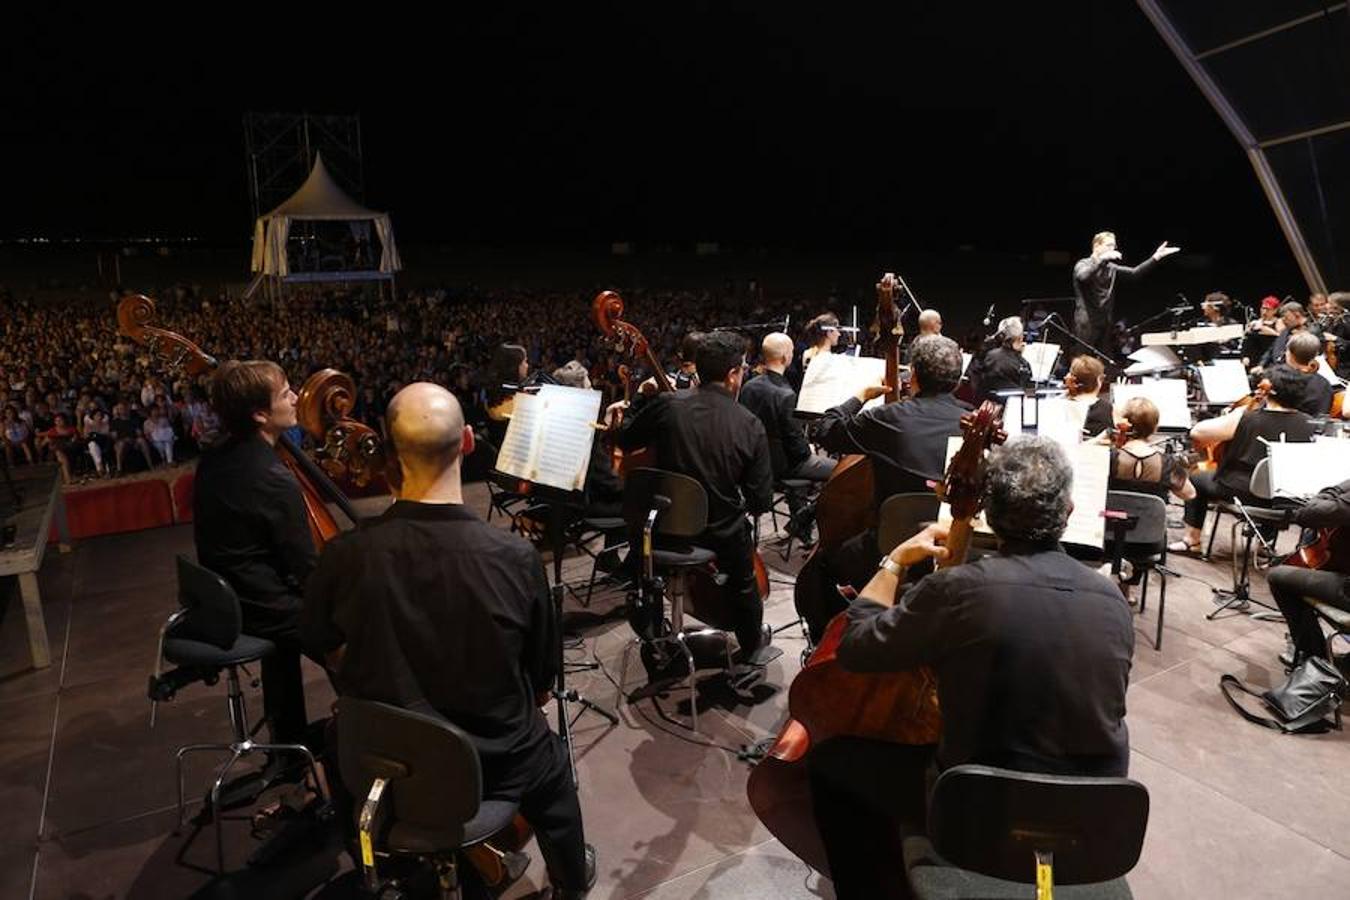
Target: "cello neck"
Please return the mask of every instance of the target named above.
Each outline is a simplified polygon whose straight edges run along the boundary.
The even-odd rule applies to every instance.
[[[947,568],[963,564],[967,558],[973,534],[973,521],[969,519],[957,519],[952,522],[945,545],[948,551],[947,559],[939,560],[936,564],[936,568]]]

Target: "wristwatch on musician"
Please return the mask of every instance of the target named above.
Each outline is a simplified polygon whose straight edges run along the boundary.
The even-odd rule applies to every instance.
[[[893,560],[889,554],[882,557],[878,564],[878,569],[882,569],[890,573],[898,579],[903,580],[906,567],[901,565]]]

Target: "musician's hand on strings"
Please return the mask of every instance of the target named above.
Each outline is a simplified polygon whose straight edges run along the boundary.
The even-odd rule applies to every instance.
[[[950,524],[937,522],[930,524],[917,534],[895,548],[890,554],[891,559],[901,566],[909,567],[929,558],[941,561],[948,557],[949,551],[943,545],[949,536]]]
[[[884,396],[889,390],[886,384],[880,383],[878,384],[865,387],[855,395],[860,402],[866,403],[878,397]]]
[[[658,386],[654,377],[651,377],[642,382],[637,389],[639,393],[647,396],[654,395],[658,390]]]
[[[617,428],[624,412],[628,406],[628,402],[623,400],[610,404],[606,409],[603,420],[606,428],[612,430]]]
[[[1164,241],[1157,249],[1153,255],[1155,261],[1161,260],[1176,253],[1180,252],[1180,248],[1169,246],[1168,242]]]

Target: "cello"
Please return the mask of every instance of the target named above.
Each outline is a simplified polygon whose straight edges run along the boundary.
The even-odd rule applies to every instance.
[[[605,290],[596,295],[592,304],[592,318],[599,330],[619,354],[644,362],[651,370],[659,393],[674,393],[675,387],[652,351],[646,338],[636,326],[623,319],[624,302],[617,292]],[[715,582],[713,569],[695,571],[689,582],[690,611],[702,621],[719,620],[716,610],[720,605],[721,589]],[[616,447],[612,450],[616,471],[622,476],[635,468],[657,466],[656,454],[650,447],[627,452]],[[757,548],[753,554],[754,575],[760,599],[766,601],[770,592],[767,569]],[[627,367],[620,367],[626,390],[629,382],[625,371]]]
[[[794,602],[797,613],[808,621],[819,621],[823,616],[814,615],[829,601],[820,595],[823,566],[841,544],[875,525],[875,475],[872,462],[865,454],[848,454],[841,459],[821,490],[816,503],[817,545],[808,556],[799,572],[794,590]],[[897,282],[893,273],[886,273],[877,285],[877,349],[885,361],[886,402],[899,400],[899,345],[902,334],[899,311],[895,298]],[[812,635],[812,640],[818,640],[820,635]]]
[[[788,849],[821,874],[829,874],[823,842],[813,817],[806,759],[813,743],[847,735],[908,745],[937,744],[942,730],[935,674],[925,666],[907,672],[865,675],[847,671],[838,664],[837,651],[847,627],[847,613],[838,613],[826,628],[821,640],[789,689],[789,718],[772,747],[751,772],[747,784],[747,797],[758,818]],[[948,468],[939,496],[950,505],[953,521],[946,544],[948,556],[936,563],[940,569],[964,563],[983,493],[983,461],[986,447],[1003,442],[1006,436],[1001,429],[1001,407],[986,401],[978,410],[962,418],[963,443]]]

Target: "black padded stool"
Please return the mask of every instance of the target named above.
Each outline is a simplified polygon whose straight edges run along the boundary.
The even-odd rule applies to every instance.
[[[252,739],[266,719],[250,728],[237,668],[266,658],[277,650],[273,642],[240,633],[242,613],[237,595],[221,576],[181,556],[177,556],[180,609],[170,616],[160,631],[154,671],[150,684],[153,729],[158,701],[171,699],[178,687],[199,680],[213,685],[223,669],[227,680],[227,699],[232,733],[230,742],[188,744],[177,749],[177,829],[181,830],[184,818],[183,756],[200,751],[228,752],[230,756],[212,785],[209,803],[215,830],[219,873],[224,874],[224,857],[219,805],[220,789],[239,758],[255,753],[296,754],[307,764],[317,792],[328,801],[311,750],[300,744],[258,744]],[[173,673],[162,673],[162,662],[178,667]]]

